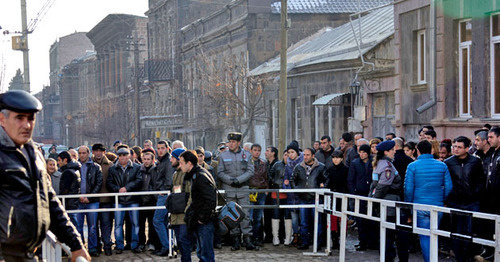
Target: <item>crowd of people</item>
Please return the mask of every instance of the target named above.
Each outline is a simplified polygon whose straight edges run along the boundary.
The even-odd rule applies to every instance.
[[[263,149],[260,144],[242,143],[242,133],[229,133],[227,142],[220,143],[214,155],[200,146],[188,151],[182,141],[159,141],[154,148],[150,140],[145,141],[143,147],[128,147],[117,140],[109,152],[103,144],[95,144],[90,148],[84,145],[58,154],[57,159],[47,158],[47,169],[51,177],[54,190],[60,195],[117,192],[160,191],[170,190],[171,194],[184,193],[189,198],[180,211],[164,209],[153,210],[79,213],[69,216],[82,236],[85,216],[88,227],[88,251],[93,256],[99,256],[103,249],[106,256],[112,255],[112,245],[117,255],[128,249],[136,253],[150,251],[159,256],[167,256],[171,242],[168,237],[168,228],[175,230],[176,246],[182,261],[191,261],[191,251],[196,249],[202,261],[211,261],[214,257],[214,248],[230,245],[232,250],[258,250],[264,243],[281,244],[307,250],[313,241],[314,209],[309,208],[285,209],[272,209],[246,208],[251,205],[302,204],[314,204],[314,193],[248,193],[248,189],[303,189],[326,188],[337,192],[390,200],[450,207],[465,210],[500,214],[500,209],[493,203],[500,191],[499,169],[500,159],[500,127],[485,125],[483,129],[475,131],[473,140],[464,136],[436,141],[437,135],[432,126],[424,126],[419,132],[419,142],[411,142],[390,132],[387,136],[367,139],[360,133],[344,133],[335,148],[330,137],[325,135],[308,147],[302,149],[297,141],[292,141],[283,153],[271,145]],[[409,232],[388,230],[386,241],[386,261],[408,261],[409,252],[420,246],[425,261],[429,261],[429,236],[420,235],[418,242]],[[245,217],[238,226],[225,235],[218,235],[215,220],[217,197],[216,189],[224,189],[226,201],[233,201],[243,206]],[[493,239],[494,224],[478,227],[469,215],[439,215],[441,227],[455,233]],[[355,250],[379,249],[379,227],[377,222],[354,217],[347,222],[352,227],[357,227],[359,240]],[[452,250],[457,261],[470,261],[476,256],[487,258],[493,255],[493,250],[453,238],[453,240],[442,239],[441,248]],[[119,196],[119,207],[166,206],[168,195]],[[78,199],[66,199],[66,209],[89,209],[113,207],[114,200],[110,197],[90,198],[82,197]],[[323,247],[326,243],[326,216],[319,218],[318,244]],[[339,246],[340,219],[332,216],[332,237],[334,248]],[[417,215],[417,227],[430,228],[430,214],[420,210]],[[402,224],[412,225],[410,210],[400,212]],[[388,208],[387,217],[389,221],[396,221],[396,211]],[[367,213],[366,201],[360,201],[360,212]],[[110,240],[114,218],[115,244]],[[260,157],[264,150],[265,159]]]

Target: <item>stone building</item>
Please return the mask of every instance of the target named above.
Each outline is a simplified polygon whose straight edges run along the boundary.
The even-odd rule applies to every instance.
[[[417,140],[417,131],[423,125],[434,125],[439,139],[454,138],[460,135],[473,136],[473,131],[478,129],[486,123],[497,126],[500,122],[500,95],[499,68],[500,55],[499,6],[493,1],[475,1],[461,0],[457,1],[441,0],[436,1],[422,0],[411,0],[395,3],[395,41],[396,75],[394,85],[397,89],[395,93],[396,114],[393,122],[397,135],[401,135],[413,140]]]
[[[186,132],[188,145],[204,145],[211,149],[219,141],[224,139],[224,132],[236,129],[245,133],[247,140],[266,145],[265,132],[266,116],[261,112],[262,106],[250,105],[248,101],[253,97],[257,100],[262,98],[259,84],[250,83],[245,74],[279,53],[280,43],[280,1],[264,0],[238,0],[230,3],[211,14],[181,28],[181,47],[180,52],[182,67],[182,85],[186,96],[184,110],[187,114]],[[295,43],[326,26],[334,27],[347,22],[351,13],[373,7],[385,1],[355,1],[351,0],[335,1],[314,1],[292,0],[288,2],[291,22],[288,34],[289,43]],[[258,95],[248,92],[249,87],[254,88]],[[227,118],[214,124],[215,118]],[[212,76],[212,80],[202,78],[207,75]],[[219,95],[221,101],[216,100]],[[227,90],[218,94],[222,90]]]
[[[293,139],[298,141],[302,148],[312,146],[312,142],[319,139],[324,135],[329,135],[336,143],[344,131],[363,131],[363,125],[368,126],[374,125],[378,120],[369,118],[373,111],[370,100],[382,94],[393,92],[394,60],[393,49],[394,17],[393,6],[387,6],[363,15],[360,19],[335,27],[327,27],[291,46],[287,52],[287,143]],[[268,118],[266,125],[268,144],[278,145],[278,97],[279,81],[269,81],[266,88],[265,102],[266,114]],[[261,76],[271,79],[279,78],[280,64],[279,56],[250,71],[251,76]],[[373,81],[378,83],[377,89],[373,88]]]
[[[60,88],[61,73],[65,65],[69,64],[73,60],[83,56],[88,52],[94,49],[93,45],[87,37],[85,32],[77,32],[60,38],[52,44],[49,50],[50,69],[50,73],[49,77],[50,85],[43,88],[42,93],[42,102],[44,106],[39,122],[44,124],[39,126],[44,128],[39,132],[44,142],[61,144],[65,142],[63,137],[65,133],[64,126],[64,115],[62,115],[61,98],[61,86]]]
[[[149,115],[150,106],[142,102],[144,97],[147,96],[148,89],[141,86],[144,81],[144,62],[147,57],[147,17],[124,14],[109,14],[86,34],[94,45],[97,57],[96,64],[97,98],[87,111],[94,116],[94,123],[90,123],[96,128],[94,136],[104,143],[111,143],[115,140],[119,139],[132,145],[136,139],[135,121],[137,116],[135,108],[136,100],[134,93],[137,84],[140,90],[139,105],[145,105],[139,109],[139,115]]]

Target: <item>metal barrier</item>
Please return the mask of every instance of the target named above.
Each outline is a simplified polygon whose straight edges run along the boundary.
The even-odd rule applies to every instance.
[[[46,235],[46,239],[42,242],[42,257],[43,261],[51,262],[52,261],[62,261],[62,251],[64,251],[71,259],[71,252],[69,247],[57,241],[57,239],[54,234],[50,231],[48,231]]]
[[[345,261],[347,229],[347,222],[348,216],[362,218],[375,221],[380,223],[380,261],[385,261],[385,249],[386,229],[399,230],[405,230],[411,233],[430,236],[430,261],[438,261],[438,236],[463,239],[478,244],[495,248],[495,259],[500,262],[500,215],[495,215],[436,206],[393,201],[332,192],[328,189],[239,189],[229,191],[219,190],[220,195],[228,192],[249,193],[269,193],[274,192],[278,194],[276,205],[241,205],[245,208],[263,209],[286,208],[315,208],[314,219],[314,229],[313,252],[304,252],[304,255],[321,256],[327,256],[331,254],[331,221],[327,218],[327,240],[325,252],[318,252],[318,245],[317,240],[319,215],[322,213],[336,216],[341,218],[340,235],[339,261]],[[438,213],[445,213],[465,215],[472,218],[492,220],[495,224],[494,240],[484,239],[474,236],[466,235],[445,231],[438,228],[439,220]],[[147,195],[168,194],[169,191],[143,191],[139,192],[65,195],[58,195],[64,205],[64,199],[69,198],[92,197],[102,197],[113,196],[115,200],[115,208],[88,209],[82,210],[68,210],[67,213],[98,212],[165,209],[165,206],[147,206],[131,208],[118,208],[118,197],[133,195]],[[280,203],[279,193],[315,193],[315,203],[290,205]],[[430,229],[422,228],[417,226],[417,211],[425,211],[430,213]],[[412,225],[401,224],[400,217],[402,208],[412,211]],[[396,222],[387,221],[387,208],[394,208],[396,213]],[[360,212],[360,201],[367,201],[367,213]],[[348,208],[349,200],[354,202],[353,211]],[[375,204],[379,210],[379,215],[373,214]],[[337,202],[341,203],[340,209],[337,206]],[[170,256],[173,254],[170,245]]]

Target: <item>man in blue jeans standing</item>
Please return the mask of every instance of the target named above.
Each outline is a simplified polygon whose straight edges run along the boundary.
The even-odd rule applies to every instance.
[[[443,206],[446,199],[452,190],[453,185],[448,168],[444,163],[434,159],[431,153],[432,147],[431,143],[425,139],[417,144],[418,157],[416,161],[409,164],[407,168],[404,187],[405,201],[414,203],[441,206]],[[430,213],[427,211],[417,211],[417,227],[430,229]],[[424,261],[430,261],[430,236],[419,235]]]
[[[195,237],[197,245],[197,255],[200,261],[209,262],[215,261],[213,244],[214,234],[214,229],[215,209],[217,205],[217,189],[215,180],[209,172],[197,164],[198,161],[196,152],[191,150],[181,154],[179,164],[181,169],[185,174],[184,179],[191,181],[191,191],[190,198],[191,202],[186,211],[185,217],[185,221],[189,232],[193,233]]]
[[[109,192],[115,192],[124,193],[141,191],[142,177],[140,171],[140,165],[133,163],[130,159],[130,148],[120,148],[117,152],[119,158],[117,163],[110,168],[106,184]],[[132,239],[131,248],[134,253],[140,253],[142,249],[138,248],[139,222],[139,210],[134,210],[132,211],[115,211],[115,224],[116,254],[121,254],[124,248],[123,225],[125,212],[128,212],[132,227]],[[139,207],[140,196],[120,196],[118,208]]]
[[[95,194],[100,192],[103,182],[101,167],[90,159],[90,150],[87,146],[83,145],[78,148],[79,161],[82,165],[80,171],[81,178],[80,191],[81,194]],[[83,231],[83,226],[85,217],[87,218],[88,234],[88,246],[89,254],[98,258],[99,254],[97,250],[97,235],[96,231],[97,217],[97,212],[88,212],[86,213],[77,213],[77,228],[81,236],[84,236]],[[99,209],[99,198],[94,198],[80,197],[78,205],[78,210],[91,209]]]
[[[174,169],[171,164],[171,157],[168,152],[170,148],[167,141],[162,140],[157,143],[158,160],[157,169],[152,180],[153,191],[164,191],[172,189],[173,177]],[[168,209],[157,209],[154,214],[153,221],[154,226],[160,240],[162,248],[154,252],[153,254],[161,256],[167,256],[169,251],[170,241],[168,234]],[[167,194],[158,195],[157,204],[155,205],[164,207],[167,196]]]

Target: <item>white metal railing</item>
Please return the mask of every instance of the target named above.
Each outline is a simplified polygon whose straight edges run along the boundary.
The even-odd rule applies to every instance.
[[[43,261],[49,262],[54,261],[62,261],[62,251],[64,251],[71,259],[71,252],[69,248],[65,245],[57,241],[57,239],[54,234],[50,231],[48,231],[45,239],[42,243],[42,257]]]
[[[305,255],[322,256],[328,256],[331,252],[331,242],[330,219],[326,219],[327,223],[327,243],[325,252],[318,252],[318,245],[317,241],[319,214],[323,213],[341,217],[339,261],[345,261],[347,226],[347,216],[363,218],[380,223],[380,261],[385,261],[385,249],[386,229],[399,230],[405,230],[412,233],[430,236],[430,261],[438,261],[438,235],[449,238],[454,237],[466,239],[474,243],[495,248],[495,259],[500,262],[500,216],[498,215],[454,209],[451,208],[371,198],[355,195],[332,192],[328,189],[240,189],[236,190],[219,190],[220,195],[233,191],[240,193],[262,192],[288,193],[315,193],[315,204],[297,204],[291,205],[279,203],[279,196],[277,205],[241,205],[245,208],[265,209],[272,208],[315,208],[314,225],[313,252],[304,252]],[[438,228],[439,220],[438,213],[460,213],[478,219],[490,220],[495,222],[494,240],[485,239],[474,236],[469,236],[446,231]],[[141,192],[109,193],[68,195],[58,195],[64,205],[64,199],[86,197],[114,197],[115,208],[105,208],[78,210],[68,210],[67,213],[99,212],[164,209],[164,206],[150,206],[118,208],[119,196],[168,194],[170,191],[142,191]],[[417,226],[417,211],[426,211],[430,213],[430,229],[422,228]],[[401,209],[408,209],[412,211],[412,225],[402,224],[400,220]],[[387,208],[394,208],[396,212],[396,222],[387,221]],[[367,201],[367,213],[360,212],[360,201]],[[373,215],[375,204],[379,208],[380,216]],[[353,201],[354,205],[351,211],[348,207],[349,201]],[[337,208],[337,200],[340,200],[341,206]],[[172,256],[172,249],[169,254]]]

